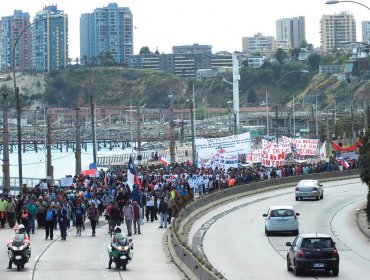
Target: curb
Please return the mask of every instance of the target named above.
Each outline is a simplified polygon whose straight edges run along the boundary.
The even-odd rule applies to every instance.
[[[362,234],[368,239],[370,240],[370,224],[367,218],[367,214],[365,210],[366,209],[366,205],[364,205],[363,208],[359,209],[356,213],[356,219],[357,225]]]

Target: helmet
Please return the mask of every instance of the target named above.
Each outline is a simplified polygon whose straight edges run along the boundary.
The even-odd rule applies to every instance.
[[[121,233],[121,228],[118,226],[117,225],[114,229],[114,233]]]
[[[21,223],[18,227],[18,233],[21,233],[22,234],[26,231],[24,225],[22,224]]]

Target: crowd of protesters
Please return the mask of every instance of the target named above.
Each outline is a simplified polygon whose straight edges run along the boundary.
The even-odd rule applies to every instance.
[[[195,167],[188,162],[163,166],[159,164],[137,167],[137,174],[140,180],[140,185],[127,186],[127,168],[118,168],[99,171],[96,177],[85,176],[81,174],[73,177],[73,182],[71,186],[64,186],[60,184],[49,186],[44,179],[37,185],[30,188],[24,186],[17,195],[6,193],[1,194],[0,203],[0,224],[4,229],[6,221],[11,228],[18,224],[23,224],[28,234],[34,234],[36,230],[41,229],[45,230],[45,239],[53,239],[55,230],[59,228],[62,240],[67,240],[67,230],[72,227],[81,226],[85,229],[85,221],[90,220],[91,230],[91,235],[95,236],[100,217],[105,218],[109,226],[109,232],[112,232],[115,226],[125,225],[128,236],[141,233],[143,223],[159,220],[159,228],[166,228],[181,206],[193,199],[194,195],[203,195],[216,190],[257,181],[275,178],[305,174],[337,171],[343,169],[341,162],[332,158],[329,162],[320,161],[312,163],[290,163],[278,168],[264,167],[258,164],[225,170],[215,170]],[[349,160],[346,168],[357,169],[358,165],[357,160]]]

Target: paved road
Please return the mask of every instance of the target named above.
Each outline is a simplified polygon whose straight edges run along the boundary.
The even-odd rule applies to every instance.
[[[111,270],[107,269],[108,262],[107,247],[110,241],[110,237],[107,232],[108,228],[104,220],[101,220],[97,232],[96,237],[91,237],[91,230],[88,226],[81,236],[77,236],[74,229],[68,233],[67,241],[63,241],[54,237],[54,241],[46,240],[44,230],[37,230],[35,235],[31,235],[32,253],[31,261],[26,265],[25,269],[19,272],[15,269],[11,270],[7,270],[8,261],[6,245],[7,240],[12,236],[13,231],[9,228],[5,229],[0,229],[0,280],[32,279],[39,280],[54,279],[58,280],[87,279],[112,279],[141,280],[150,277],[150,279],[173,280],[181,280],[186,278],[178,269],[176,265],[168,258],[168,253],[164,250],[163,243],[164,229],[158,229],[159,224],[158,221],[151,223],[145,223],[142,227],[142,235],[133,235],[134,249],[134,256],[133,260],[127,267],[127,271],[117,271],[113,265]],[[53,233],[60,238],[59,230]]]
[[[293,236],[282,235],[266,237],[264,233],[264,219],[262,215],[272,205],[293,205],[300,214],[300,233],[316,232],[327,233],[332,235],[337,244],[341,259],[339,279],[358,280],[367,280],[370,276],[370,242],[359,230],[356,223],[356,211],[365,204],[368,188],[362,184],[359,179],[338,181],[324,183],[325,194],[323,200],[317,201],[295,201],[294,188],[283,189],[278,191],[267,192],[237,200],[229,204],[221,206],[202,217],[193,225],[189,237],[189,243],[203,235],[203,250],[209,261],[228,279],[236,280],[241,279],[288,279],[294,277],[292,273],[286,271],[286,249],[285,242],[294,240]],[[328,278],[325,274],[319,273],[313,276],[306,275],[306,277],[316,279]]]

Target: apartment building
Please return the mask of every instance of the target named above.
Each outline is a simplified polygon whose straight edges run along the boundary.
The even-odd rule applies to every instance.
[[[362,42],[363,42],[367,44],[369,44],[370,42],[370,21],[362,21]]]
[[[251,37],[242,37],[242,52],[245,53],[266,52],[273,52],[275,49],[275,40],[273,36],[263,36],[262,33],[258,33]]]
[[[328,52],[334,49],[342,48],[346,48],[349,42],[356,42],[356,24],[354,16],[349,12],[340,12],[342,13],[331,15],[323,15],[320,22],[321,24],[321,41],[322,47],[325,52]]]
[[[68,64],[68,15],[62,10],[58,10],[56,5],[52,5],[48,6],[45,6],[43,10],[37,12],[34,18],[34,22],[32,28],[32,43],[33,47],[32,56],[32,69],[38,72],[44,71],[47,72],[59,70],[66,68]]]
[[[9,16],[5,16],[0,19],[0,69],[5,70],[12,68],[13,58],[12,52],[14,48],[14,65],[15,69],[21,71],[31,69],[32,63],[32,34],[31,29],[26,29],[30,24],[30,17],[29,13],[23,12],[20,10],[15,10],[13,15]],[[27,30],[22,34],[21,34],[23,30]]]
[[[133,55],[133,51],[134,47],[133,42],[133,15],[128,7],[119,7],[117,3],[109,3],[106,7],[96,8],[93,13],[86,13],[81,15],[80,20],[80,58],[82,63],[89,64],[93,62],[97,63],[94,58],[105,50],[111,54],[115,63],[128,63],[128,58]]]
[[[276,20],[276,42],[287,42],[293,48],[300,48],[303,41],[306,41],[305,26],[305,16],[301,16],[297,17],[289,18],[284,18]]]

